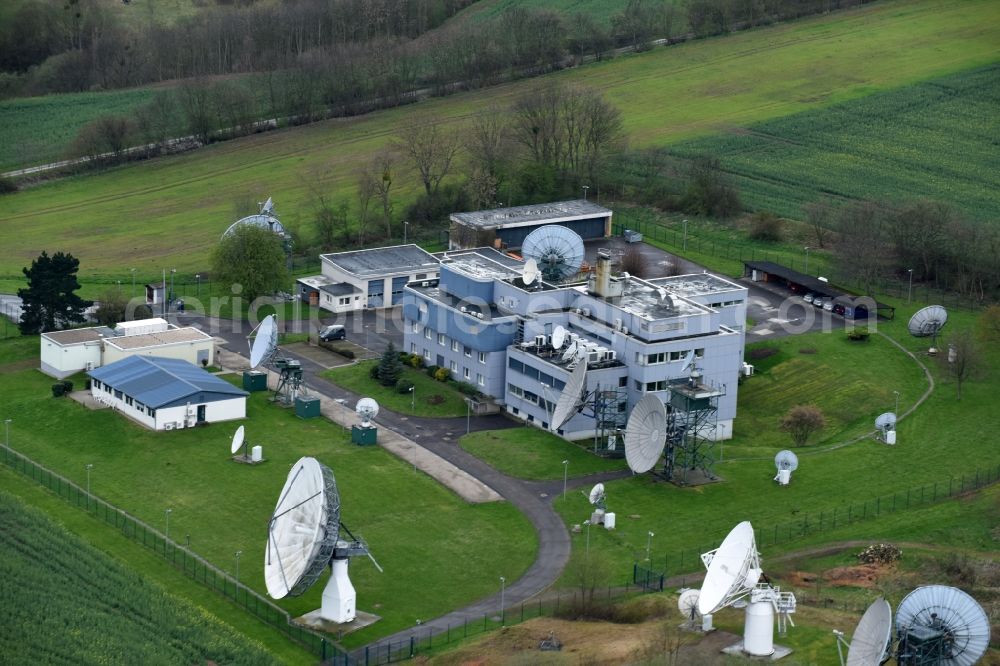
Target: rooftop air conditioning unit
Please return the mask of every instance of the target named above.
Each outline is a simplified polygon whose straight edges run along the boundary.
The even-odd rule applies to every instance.
[[[585,317],[590,317],[591,313],[590,309],[588,308],[582,308],[582,315]]]
[[[615,318],[613,324],[614,322],[614,329],[616,330],[620,330],[622,326],[622,319],[620,318]]]
[[[579,308],[574,308],[573,311],[574,313],[579,314],[583,314],[583,309]]]
[[[743,375],[748,377],[754,375],[754,366],[750,364],[744,362],[742,367]]]
[[[588,352],[587,360],[589,364],[597,364],[600,360],[601,354],[595,350]]]
[[[617,355],[615,350],[609,350],[606,352],[605,359],[611,361],[617,360],[616,359]]]
[[[463,313],[467,313],[468,311],[468,310],[467,306],[462,306],[461,305],[460,310]]]
[[[480,320],[484,318],[484,316],[482,312],[476,312],[475,315],[478,318],[476,319],[480,319]]]
[[[621,331],[624,335],[628,335],[629,331],[630,330],[626,327],[624,325],[621,329]]]
[[[535,345],[539,347],[544,346],[546,343],[546,336],[544,335],[536,335],[535,338]]]
[[[428,287],[429,285],[429,281],[422,281],[421,284],[422,287]]]

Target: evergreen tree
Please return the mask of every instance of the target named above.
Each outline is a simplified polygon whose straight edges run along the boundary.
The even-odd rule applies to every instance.
[[[93,304],[81,298],[75,293],[80,287],[77,276],[80,261],[69,254],[57,252],[50,258],[44,250],[41,255],[33,261],[31,267],[22,269],[28,280],[28,288],[18,289],[18,296],[23,300],[23,313],[19,327],[23,335],[31,335],[53,330],[84,321],[83,310]]]
[[[395,386],[402,375],[403,369],[398,353],[394,345],[390,342],[382,356],[377,368],[377,376],[379,383],[385,386]]]

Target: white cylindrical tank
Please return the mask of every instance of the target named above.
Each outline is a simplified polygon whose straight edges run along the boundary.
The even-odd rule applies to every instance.
[[[609,530],[615,529],[616,518],[616,514],[612,512],[607,512],[604,516],[604,527]]]
[[[769,656],[774,652],[773,641],[774,609],[770,601],[756,601],[748,604],[745,613],[745,627],[743,648],[746,653],[752,656]]]
[[[791,470],[787,469],[778,470],[777,478],[779,485],[788,485],[790,481]]]
[[[262,445],[254,445],[251,450],[251,458],[252,462],[260,462],[262,459]]]
[[[886,444],[891,445],[896,445],[896,430],[888,430],[885,434]]]

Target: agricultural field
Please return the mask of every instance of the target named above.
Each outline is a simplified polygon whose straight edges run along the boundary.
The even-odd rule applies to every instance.
[[[6,663],[187,663],[274,664],[281,663],[259,644],[238,633],[205,610],[175,596],[75,536],[40,511],[30,507],[6,492],[0,492],[0,576],[5,582],[2,588],[0,648]]]
[[[1000,216],[1000,189],[996,186],[1000,163],[994,143],[997,128],[996,110],[1000,105],[1000,63],[800,114],[738,128],[725,133],[674,147],[680,155],[710,154],[719,157],[725,169],[734,175],[745,201],[750,207],[802,219],[802,205],[819,199],[820,195],[836,200],[871,199],[901,201],[928,198],[950,204],[972,218],[992,222]]]
[[[568,461],[565,471],[570,478],[601,472],[625,469],[626,465],[624,459],[607,459],[596,456],[586,449],[588,442],[572,443],[535,427],[527,426],[521,428],[477,432],[463,436],[459,441],[462,448],[504,473],[519,478],[537,480],[561,479],[564,473],[563,460]]]
[[[346,638],[347,645],[356,646],[411,625],[415,618],[435,616],[491,593],[497,575],[515,579],[532,563],[538,542],[528,520],[506,502],[470,505],[382,449],[351,445],[346,430],[323,419],[303,420],[269,403],[265,394],[254,394],[248,403],[247,440],[264,446],[265,464],[251,467],[231,462],[228,447],[236,424],[167,433],[152,433],[107,410],[91,411],[72,401],[51,398],[50,379],[33,370],[10,364],[1,368],[0,394],[13,418],[10,430],[11,446],[82,485],[90,463],[92,492],[157,528],[165,530],[168,507],[170,535],[227,572],[234,570],[234,553],[241,549],[240,580],[264,595],[263,552],[267,521],[290,464],[303,455],[314,455],[333,469],[343,500],[343,519],[353,532],[365,538],[385,571],[382,575],[366,560],[353,563],[350,576],[358,591],[358,607],[381,616],[381,621]],[[287,599],[278,604],[296,616],[319,607],[322,584],[300,597]],[[493,546],[500,541],[510,542],[501,552]],[[428,569],[423,565],[431,557],[437,566]],[[21,340],[0,342],[5,347]]]
[[[403,122],[434,119],[456,130],[474,113],[494,104],[506,105],[538,82],[525,81],[343,120],[333,120],[214,145],[199,151],[58,181],[4,197],[6,251],[0,259],[0,279],[18,279],[21,268],[58,238],[60,249],[68,249],[81,259],[81,279],[103,277],[132,265],[148,275],[167,265],[183,274],[206,270],[209,250],[230,221],[233,201],[274,195],[278,214],[293,227],[305,225],[311,217],[310,185],[319,182],[335,201],[354,202],[356,175],[373,153],[386,145]],[[1000,33],[1000,4],[981,1],[917,2],[878,2],[859,9],[671,47],[551,75],[545,79],[586,84],[601,90],[621,109],[632,146],[662,145],[813,109],[993,62]],[[419,191],[415,174],[401,167],[395,180],[397,212]]]

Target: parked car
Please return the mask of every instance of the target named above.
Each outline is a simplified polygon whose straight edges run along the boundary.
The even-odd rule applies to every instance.
[[[809,292],[811,293],[806,293],[803,297],[804,301],[808,303],[812,303],[815,297],[814,293]]]
[[[846,309],[844,305],[840,304],[835,304],[833,308],[833,312],[838,315],[844,316]]]
[[[342,325],[329,325],[322,329],[319,334],[319,339],[323,341],[345,340],[346,336],[346,328]]]
[[[821,296],[815,296],[812,301],[813,306],[819,308],[823,308],[827,299]]]
[[[824,311],[833,312],[835,305],[833,299],[827,299],[823,306]]]

